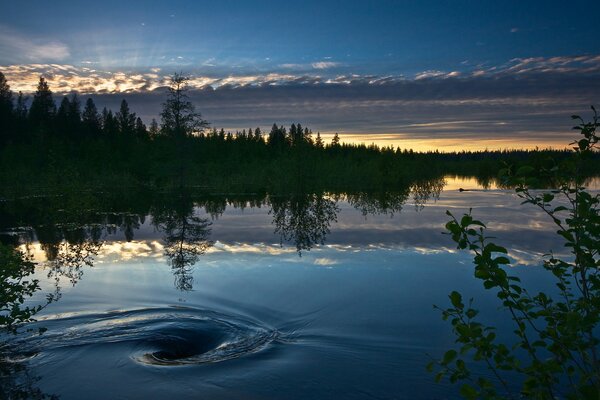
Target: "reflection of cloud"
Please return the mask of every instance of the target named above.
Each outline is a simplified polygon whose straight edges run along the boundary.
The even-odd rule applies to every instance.
[[[317,258],[314,260],[314,264],[316,265],[323,266],[329,266],[338,264],[339,262],[340,261],[329,258]]]
[[[63,43],[56,41],[48,40],[44,39],[36,40],[28,38],[4,27],[0,26],[0,60],[10,61],[14,62],[24,60],[39,62],[58,61],[63,60],[70,56],[69,48]]]

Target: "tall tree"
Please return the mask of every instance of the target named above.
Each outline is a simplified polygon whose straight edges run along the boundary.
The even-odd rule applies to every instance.
[[[34,95],[29,112],[29,118],[32,128],[36,130],[43,137],[48,134],[52,127],[53,121],[56,111],[56,106],[53,99],[51,91],[44,77],[40,77],[36,92]]]
[[[315,141],[315,146],[318,148],[322,149],[324,147],[324,143],[320,135],[320,132],[317,132],[317,135]]]
[[[116,117],[120,133],[124,135],[130,135],[135,133],[136,114],[130,112],[129,107],[127,102],[124,98],[121,103],[119,112],[116,115]]]
[[[13,107],[13,94],[3,73],[0,71],[0,143],[7,141],[9,137],[13,135],[14,124]]]
[[[275,124],[273,124],[272,128],[269,134],[268,140],[268,144],[273,147],[283,147],[286,143],[286,133],[284,127],[279,127]]]
[[[148,138],[148,133],[147,129],[145,125],[140,117],[137,117],[135,124],[135,133],[136,137],[141,138],[141,139]]]
[[[62,99],[55,116],[54,121],[54,127],[56,132],[59,137],[65,137],[70,135],[69,128],[69,119],[70,101],[68,97],[64,96]]]
[[[257,127],[254,132],[254,137],[257,142],[259,142],[263,140],[262,135],[262,131],[261,133],[260,127]]]
[[[83,129],[87,135],[92,136],[96,136],[100,133],[102,124],[101,119],[96,106],[92,98],[87,98],[86,102],[82,116],[82,121]]]
[[[111,110],[109,110],[104,106],[102,114],[102,128],[104,135],[109,136],[115,136],[117,133],[118,135],[119,127],[118,123]]]
[[[176,73],[171,78],[168,97],[165,103],[163,103],[163,109],[161,113],[161,132],[166,135],[172,137],[187,137],[198,133],[202,133],[209,125],[207,121],[202,118],[201,114],[195,111],[195,107],[189,99],[188,93],[188,84],[189,78]]]
[[[77,94],[73,93],[70,97],[70,102],[68,110],[68,133],[73,137],[81,137],[81,103]]]
[[[160,133],[157,121],[153,118],[150,125],[148,133],[149,133],[149,137],[152,139],[156,138],[159,134]]]
[[[31,133],[28,127],[28,122],[27,117],[28,115],[27,102],[28,99],[20,90],[17,99],[16,106],[14,112],[15,121],[16,129],[16,136],[18,140],[28,139],[31,137]]]

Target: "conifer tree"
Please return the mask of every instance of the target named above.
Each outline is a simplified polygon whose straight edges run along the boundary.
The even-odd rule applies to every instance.
[[[331,146],[334,147],[336,147],[340,145],[340,141],[338,133],[336,132],[332,140]]]
[[[119,132],[123,135],[131,135],[135,132],[136,118],[136,113],[131,113],[127,102],[124,98],[121,103],[119,112],[116,114],[116,118],[118,126]]]
[[[13,102],[13,94],[9,86],[3,73],[0,71],[0,143],[8,141],[9,136],[12,136],[14,127]]]
[[[138,138],[145,139],[143,138],[148,138],[148,133],[147,129],[145,125],[140,117],[137,117],[135,124],[135,134]]]
[[[317,134],[315,142],[315,146],[320,149],[322,149],[324,147],[324,143],[320,135],[320,132],[317,132]]]
[[[161,113],[161,130],[166,136],[179,138],[191,136],[196,133],[202,133],[209,125],[207,121],[202,118],[201,114],[195,111],[195,107],[191,102],[187,93],[188,89],[187,83],[189,78],[176,73],[171,78],[168,97],[165,103],[163,103],[163,110]]]
[[[44,77],[40,77],[36,92],[34,95],[29,112],[29,119],[32,128],[36,130],[42,137],[46,136],[49,132],[51,130],[56,111],[56,107],[52,95],[52,93]]]
[[[82,122],[83,128],[86,134],[91,136],[95,136],[99,134],[101,130],[101,118],[98,112],[95,104],[92,98],[88,98],[86,102],[82,116]]]
[[[157,121],[153,118],[150,125],[148,133],[149,133],[149,137],[152,139],[157,138],[160,133]]]

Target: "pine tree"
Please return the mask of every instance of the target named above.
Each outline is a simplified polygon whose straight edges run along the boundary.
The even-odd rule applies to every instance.
[[[141,139],[148,138],[148,133],[147,129],[145,125],[140,117],[137,117],[135,124],[135,134],[137,137]]]
[[[102,113],[102,128],[104,135],[109,136],[114,136],[118,134],[119,130],[119,125],[111,110],[108,110],[105,106]]]
[[[67,124],[68,128],[68,134],[73,137],[81,137],[81,104],[78,97],[75,93],[71,95],[69,104],[68,113],[68,120]]]
[[[26,140],[31,139],[31,133],[28,127],[28,113],[27,104],[28,98],[24,96],[20,90],[19,92],[16,105],[14,113],[15,118],[16,132],[16,140]]]
[[[318,132],[316,138],[315,142],[315,146],[320,149],[322,149],[324,147],[324,143],[321,137],[320,132]]]
[[[51,91],[46,81],[43,77],[40,77],[36,92],[34,95],[29,112],[29,120],[33,129],[43,137],[47,135],[51,129],[56,111],[56,106],[53,99]]]
[[[68,129],[69,121],[68,122],[69,116],[70,102],[67,96],[64,96],[62,99],[54,119],[54,126],[56,133],[59,137],[64,137],[69,135]]]
[[[180,138],[191,136],[195,134],[203,132],[209,125],[207,121],[202,118],[201,114],[196,112],[193,104],[189,100],[187,83],[189,78],[176,73],[171,78],[168,97],[165,103],[163,103],[163,110],[161,113],[161,131],[168,136]]]
[[[124,98],[121,103],[119,112],[116,114],[116,118],[118,126],[119,132],[123,135],[130,135],[134,134],[135,130],[136,120],[136,114],[130,112],[129,107],[127,102]]]
[[[153,118],[150,125],[149,132],[148,130],[149,136],[152,140],[153,139],[159,136],[160,133],[157,121]]]
[[[9,137],[13,135],[14,126],[13,103],[13,94],[9,86],[3,73],[0,72],[0,143],[3,143],[9,140]]]
[[[257,127],[254,132],[254,137],[257,142],[261,142],[263,140],[262,133],[260,129],[260,127]]]
[[[333,147],[338,147],[340,145],[340,141],[338,133],[336,132],[332,140],[331,145]]]
[[[88,98],[86,102],[82,116],[82,121],[83,129],[87,135],[92,136],[96,136],[100,133],[101,129],[101,118],[98,112],[95,104],[92,98]]]

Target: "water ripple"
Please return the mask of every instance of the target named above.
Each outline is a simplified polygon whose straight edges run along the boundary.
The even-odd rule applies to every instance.
[[[207,310],[185,307],[171,307],[167,308],[149,308],[97,314],[87,314],[67,316],[49,316],[36,324],[47,327],[49,331],[42,335],[19,339],[19,341],[26,340],[28,345],[45,352],[68,348],[109,344],[125,344],[130,358],[141,364],[161,366],[170,366],[215,363],[238,358],[264,350],[275,341],[280,341],[283,335],[277,330],[245,318]]]

